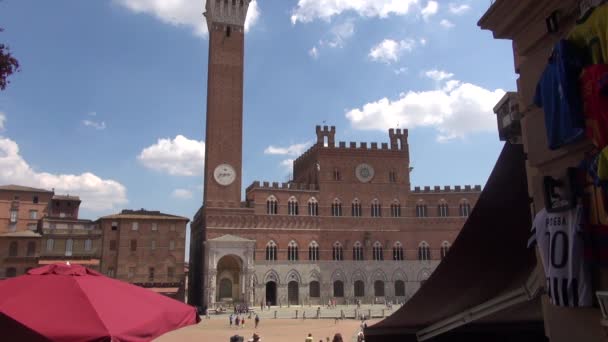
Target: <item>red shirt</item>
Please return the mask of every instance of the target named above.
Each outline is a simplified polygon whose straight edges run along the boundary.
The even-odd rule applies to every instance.
[[[608,78],[608,64],[597,64],[585,67],[581,75],[581,90],[583,101],[583,111],[585,116],[586,126],[586,134],[600,150],[608,145],[608,98],[606,90],[606,86]]]

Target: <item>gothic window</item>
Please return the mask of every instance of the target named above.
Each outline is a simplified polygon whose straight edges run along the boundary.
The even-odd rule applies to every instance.
[[[381,217],[381,205],[377,198],[372,201],[371,208],[371,216],[374,217]]]
[[[358,280],[354,282],[354,296],[357,297],[364,297],[365,295],[365,286],[363,281],[359,280]]]
[[[398,280],[394,282],[395,292],[395,296],[401,297],[405,296],[405,285],[403,281],[402,280]]]
[[[265,251],[266,251],[266,260],[273,260],[273,261],[277,260],[277,246],[275,242],[271,240],[267,243]]]
[[[427,217],[427,205],[423,202],[425,201],[419,200],[416,206],[416,217]]]
[[[338,297],[339,298],[344,297],[344,284],[342,281],[338,280],[333,282],[333,293],[334,297]]]
[[[397,181],[396,172],[395,170],[391,170],[390,172],[389,170],[389,182],[392,183],[396,183]]]
[[[352,216],[355,217],[360,217],[361,215],[361,205],[358,199],[354,199],[352,203]]]
[[[449,251],[450,245],[448,241],[444,241],[441,246],[441,257],[442,259],[446,257]]]
[[[333,246],[332,253],[332,260],[338,261],[342,261],[343,259],[343,247],[341,243],[339,242],[335,242]]]
[[[336,181],[340,181],[341,179],[341,174],[339,169],[338,168],[334,168],[333,177],[334,175],[334,180]]]
[[[36,243],[32,241],[29,241],[27,245],[27,256],[35,256],[36,248]]]
[[[278,211],[278,205],[276,197],[272,196],[269,196],[266,203],[267,204],[266,213],[269,215],[277,215]]]
[[[374,296],[377,297],[384,297],[384,282],[380,280],[378,280],[374,282]]]
[[[318,216],[318,200],[317,202],[316,198],[312,197],[308,202],[308,212],[309,216]]]
[[[342,216],[342,205],[339,199],[335,198],[332,204],[332,216],[337,217],[338,217]]]
[[[391,205],[391,217],[401,217],[401,206],[398,200],[396,198]]]
[[[419,244],[418,251],[418,259],[422,261],[424,261],[431,260],[431,256],[430,247],[427,242],[424,241]]]
[[[463,217],[467,217],[469,216],[471,211],[471,207],[467,200],[465,199],[461,201],[460,206],[460,216]]]
[[[438,205],[438,216],[441,217],[447,217],[449,216],[449,212],[448,205],[443,199]]]
[[[401,261],[404,260],[404,254],[403,245],[398,241],[394,243],[393,250],[393,260],[397,261]]]
[[[309,284],[309,297],[314,298],[319,298],[320,296],[320,283],[317,281],[311,281]]]
[[[353,245],[353,260],[360,261],[364,260],[362,244],[358,241]]]
[[[376,241],[373,246],[372,252],[373,256],[373,260],[381,261],[384,260],[383,255],[383,248],[382,244],[378,241]]]
[[[288,245],[288,260],[293,261],[297,261],[298,259],[298,247],[296,242],[292,240]]]
[[[293,216],[299,215],[298,214],[298,203],[296,198],[292,196],[292,197],[289,198],[288,203],[288,215]]]
[[[309,245],[309,260],[312,261],[318,261],[319,259],[319,246],[317,242],[316,241],[312,241]]]

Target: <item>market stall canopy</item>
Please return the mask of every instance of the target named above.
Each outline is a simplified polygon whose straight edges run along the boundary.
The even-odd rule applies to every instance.
[[[31,336],[38,336],[54,341],[149,341],[165,333],[200,321],[195,308],[154,292],[121,281],[106,277],[81,265],[53,264],[30,270],[25,275],[0,282],[0,329],[3,339],[10,341],[19,341],[27,333],[24,328],[31,330]],[[44,339],[31,339],[35,341]]]
[[[530,203],[528,193],[524,154],[522,146],[506,143],[490,176],[473,210],[447,255],[423,286],[405,305],[392,315],[366,330],[366,341],[417,341],[417,333],[439,322],[444,321],[503,294],[517,293],[527,281],[536,264],[534,249],[527,249],[527,241],[530,233],[531,221]],[[538,327],[536,318],[530,318],[533,326]],[[517,305],[523,305],[520,300]]]

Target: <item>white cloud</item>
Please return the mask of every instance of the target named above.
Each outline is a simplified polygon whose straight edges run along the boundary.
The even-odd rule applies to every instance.
[[[369,53],[369,57],[374,61],[383,62],[389,64],[392,62],[396,62],[400,59],[401,55],[405,52],[409,52],[413,50],[416,44],[414,40],[410,39],[405,40],[397,41],[390,39],[385,39],[380,43],[372,48]]]
[[[461,15],[465,13],[470,10],[471,7],[469,5],[465,4],[460,4],[450,3],[449,5],[449,9],[451,13],[457,15]]]
[[[476,85],[455,80],[449,80],[443,88],[434,90],[402,93],[396,101],[385,98],[366,104],[361,107],[347,111],[346,117],[354,128],[365,130],[386,130],[392,127],[398,122],[404,127],[410,128],[423,127],[434,127],[438,132],[438,141],[444,141],[456,138],[463,138],[470,134],[478,132],[492,132],[496,130],[496,121],[493,111],[493,107],[505,93],[502,89],[489,90]]]
[[[312,46],[314,47],[310,49],[308,53],[313,59],[318,59],[319,55],[319,54],[318,50],[316,46]]]
[[[0,112],[0,131],[4,130],[5,126],[6,119],[6,115],[2,112]]]
[[[446,19],[442,19],[440,22],[440,25],[445,28],[448,29],[453,28],[455,25],[450,21]]]
[[[106,127],[106,125],[104,121],[99,122],[91,120],[83,120],[82,122],[85,126],[94,128],[98,130],[104,130]]]
[[[285,147],[276,147],[272,145],[268,146],[264,151],[264,154],[277,155],[281,155],[298,156],[305,152],[311,144],[311,142],[304,142],[306,143],[295,144]]]
[[[345,40],[346,40],[354,35],[354,24],[352,18],[340,24],[333,26],[331,30],[333,37],[331,40],[326,41],[327,45],[333,48],[342,48],[344,45]]]
[[[421,38],[420,37],[419,42],[422,46],[425,46],[427,44],[427,40],[425,38]]]
[[[354,1],[344,0],[298,0],[298,4],[292,12],[291,20],[293,24],[300,22],[310,22],[316,19],[320,19],[329,21],[332,17],[349,11],[354,12],[363,17],[376,17],[385,18],[391,15],[404,15],[408,14],[412,6],[417,4],[419,0],[358,0]]]
[[[425,76],[435,81],[439,82],[448,79],[452,78],[454,75],[453,73],[449,73],[441,70],[432,69],[434,70],[429,70],[425,72]]]
[[[19,145],[10,139],[0,137],[0,184],[16,184],[46,189],[50,190],[54,188],[57,194],[79,195],[82,201],[81,207],[94,211],[100,211],[115,210],[127,203],[126,187],[117,181],[109,179],[103,179],[90,172],[85,172],[79,175],[69,174],[54,174],[46,172],[39,172],[33,169],[23,158],[19,153]]]
[[[403,74],[407,72],[409,70],[405,67],[402,67],[398,69],[393,70],[395,71],[393,72],[397,75]]]
[[[426,6],[421,10],[421,14],[424,20],[428,20],[429,18],[437,13],[439,8],[439,4],[435,1],[429,1]]]
[[[193,30],[197,36],[207,36],[207,25],[202,13],[205,12],[206,0],[113,0],[118,4],[136,13],[142,13],[153,16],[159,20],[170,25],[187,27]],[[245,26],[247,32],[258,20],[260,13],[256,0],[253,0],[249,6]]]
[[[157,143],[143,149],[137,158],[145,167],[167,173],[171,175],[190,176],[201,175],[203,172],[205,143],[202,141],[192,140],[178,134],[174,139],[158,139]]]
[[[281,161],[280,165],[284,168],[290,171],[293,166],[294,159],[286,159],[282,161]]]
[[[172,192],[171,197],[178,199],[190,199],[194,196],[193,195],[192,191],[185,189],[176,189]]]

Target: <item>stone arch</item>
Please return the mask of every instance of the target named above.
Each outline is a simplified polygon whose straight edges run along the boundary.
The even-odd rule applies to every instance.
[[[365,283],[367,283],[367,277],[366,273],[362,270],[360,269],[358,269],[354,271],[351,277],[351,283],[353,283],[358,280],[360,280],[364,282]]]
[[[432,272],[431,270],[427,268],[422,268],[418,273],[417,280],[419,281],[423,281],[427,280],[430,276]]]
[[[407,282],[408,280],[408,278],[405,272],[401,269],[398,269],[393,272],[391,280],[392,281],[403,280],[401,281]]]
[[[302,284],[302,279],[298,271],[294,269],[293,269],[288,272],[287,273],[285,279],[285,284],[287,284],[292,281],[296,281],[298,284]]]
[[[389,279],[388,278],[385,272],[380,269],[376,269],[372,274],[370,281],[371,281],[381,280],[385,282]]]
[[[330,277],[332,283],[335,281],[339,280],[345,282],[346,282],[346,276],[345,272],[341,269],[337,269],[332,273],[331,278]]]
[[[270,269],[272,270],[267,271],[263,279],[264,279],[264,283],[270,282],[270,281],[274,282],[278,285],[279,284],[281,284],[279,275],[274,269]]]
[[[315,280],[320,282],[321,281],[321,277],[320,273],[316,270],[311,270],[309,274],[309,282],[311,281],[315,281]]]

